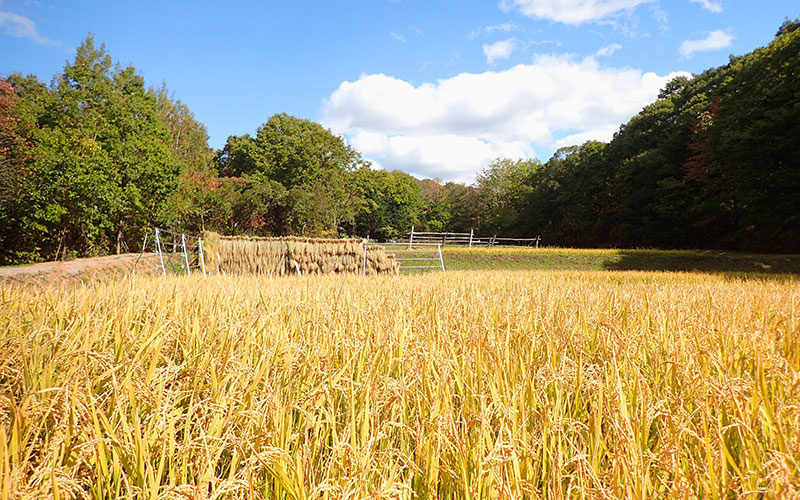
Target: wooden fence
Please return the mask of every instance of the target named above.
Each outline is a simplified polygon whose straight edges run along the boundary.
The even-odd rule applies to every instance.
[[[542,237],[538,236],[531,238],[513,238],[499,237],[495,235],[490,237],[477,237],[471,229],[469,233],[445,232],[426,232],[414,231],[413,225],[411,230],[408,234],[408,242],[409,248],[415,244],[461,245],[470,247],[479,245],[490,246],[500,245],[517,246],[524,246],[538,248]]]

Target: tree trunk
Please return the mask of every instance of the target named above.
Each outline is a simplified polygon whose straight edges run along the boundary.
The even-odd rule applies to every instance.
[[[120,220],[118,226],[118,231],[116,245],[116,254],[119,255],[121,254],[121,247],[123,236],[123,232],[122,230],[123,226],[123,222],[124,221]]]

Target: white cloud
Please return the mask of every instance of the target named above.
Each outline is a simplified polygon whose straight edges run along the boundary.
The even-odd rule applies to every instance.
[[[598,21],[618,15],[626,11],[631,11],[639,5],[654,0],[501,0],[500,7],[507,12],[517,7],[523,15],[537,19],[542,19],[576,25],[593,21]]]
[[[730,46],[735,37],[721,30],[716,30],[709,33],[705,38],[698,40],[685,40],[681,45],[679,50],[681,55],[688,58],[697,52],[718,50]]]
[[[507,32],[520,30],[521,28],[517,25],[513,23],[504,23],[500,24],[485,27],[485,31],[487,34],[491,34],[495,32]]]
[[[390,31],[390,36],[394,39],[400,42],[406,42],[406,38],[403,36],[393,31]]]
[[[410,136],[404,135],[387,136],[370,132],[360,132],[351,137],[351,144],[368,158],[378,158],[376,162],[382,168],[390,170],[400,169],[420,178],[430,178],[435,177],[469,183],[473,182],[476,170],[485,166],[495,159],[503,157],[518,158],[535,156],[531,145],[524,141],[489,141],[481,138],[451,134]]]
[[[714,13],[721,13],[723,9],[721,3],[717,1],[711,0],[690,0],[694,3],[700,3],[704,9],[708,10]]]
[[[658,91],[677,74],[661,76],[632,69],[603,68],[593,57],[578,60],[565,56],[538,56],[532,64],[519,65],[504,71],[492,71],[478,74],[466,73],[434,82],[415,86],[403,80],[381,74],[362,75],[357,81],[344,81],[323,104],[324,123],[336,133],[344,134],[355,148],[387,169],[400,169],[419,176],[471,182],[476,173],[496,157],[526,158],[534,156],[537,150],[557,149],[566,139],[581,143],[588,139],[609,140],[618,127],[656,98]]]
[[[652,4],[650,9],[655,20],[659,28],[662,32],[666,32],[669,27],[669,17],[667,13],[657,4]]]
[[[59,44],[40,34],[37,29],[34,21],[26,17],[9,12],[0,11],[0,27],[2,27],[5,34],[11,36],[21,38],[27,38],[40,45],[49,45],[54,46]]]
[[[479,28],[470,33],[469,38],[473,39],[482,34],[490,35],[496,32],[504,32],[519,31],[522,29],[519,25],[509,22],[503,23]]]
[[[618,131],[619,125],[608,124],[595,129],[568,135],[557,140],[552,145],[553,150],[563,147],[576,145],[580,145],[591,140],[596,140],[607,141],[611,139],[614,133]]]
[[[622,45],[614,43],[601,48],[597,51],[595,55],[598,56],[609,56],[622,48]]]
[[[483,51],[489,64],[494,64],[495,61],[499,59],[508,59],[516,48],[516,42],[513,38],[489,44],[483,44]]]

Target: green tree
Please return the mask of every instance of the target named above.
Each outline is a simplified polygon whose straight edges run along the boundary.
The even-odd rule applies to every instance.
[[[233,199],[236,195],[234,190],[228,189],[233,183],[220,181],[219,174],[213,161],[215,152],[208,146],[209,137],[205,126],[197,120],[187,105],[178,99],[167,90],[166,84],[162,83],[161,87],[155,94],[157,99],[159,116],[166,125],[169,137],[167,144],[170,152],[180,166],[180,175],[178,189],[173,193],[170,202],[175,227],[180,230],[192,233],[198,233],[206,229],[224,232],[231,221]]]
[[[35,251],[27,257],[33,259],[104,254],[114,249],[120,252],[127,242],[139,241],[147,224],[169,222],[168,199],[176,188],[179,165],[169,153],[167,129],[158,113],[156,95],[145,90],[143,80],[132,67],[113,66],[111,58],[103,46],[96,46],[92,37],[88,37],[77,50],[75,58],[54,81],[49,91],[32,78],[14,77],[22,89],[20,94],[31,111],[35,125],[30,136],[32,160],[28,184],[15,203],[26,211],[15,210],[9,223],[18,233],[5,241],[25,240]]]
[[[605,143],[591,141],[579,146],[560,148],[540,171],[541,175],[534,176],[532,186],[534,191],[528,219],[535,222],[538,227],[538,232],[545,232],[550,243],[566,246],[601,246],[606,242],[608,222],[606,215],[610,200],[609,190],[612,170],[610,165],[605,158]]]
[[[800,134],[800,30],[798,21],[786,21],[770,45],[743,57],[732,60],[727,77],[721,85],[719,93],[694,123],[692,141],[693,157],[685,162],[688,177],[699,184],[702,190],[704,218],[709,226],[728,228],[727,234],[717,236],[729,246],[775,251],[796,251],[800,249],[800,215],[797,209],[800,204],[800,155],[796,141]]]
[[[365,166],[355,172],[357,184],[364,197],[364,202],[361,209],[356,217],[354,232],[362,236],[369,237],[382,241],[401,238],[415,225],[419,227],[420,217],[424,204],[419,186],[413,177],[398,170],[393,171],[375,170]]]
[[[443,232],[450,228],[453,215],[453,207],[448,197],[448,189],[440,178],[428,179],[416,180],[423,202],[422,212],[420,216],[421,227],[416,228],[422,231]]]
[[[345,143],[343,139],[316,123],[284,114],[278,114],[273,116],[257,130],[255,137],[248,136],[230,136],[225,146],[215,157],[220,174],[246,179],[256,175],[278,183],[286,189],[291,213],[285,215],[290,222],[287,231],[311,235],[336,236],[347,226],[352,227],[356,216],[364,202],[353,172],[363,165],[360,154]]]
[[[486,167],[477,177],[477,188],[481,203],[482,218],[481,222],[482,230],[498,235],[519,236],[526,235],[527,226],[521,215],[524,211],[524,206],[532,191],[530,185],[530,178],[543,168],[541,164],[537,159],[522,160],[498,159]]]
[[[31,167],[34,160],[32,138],[34,131],[35,116],[30,106],[22,98],[19,91],[10,81],[0,78],[0,263],[4,264],[35,257],[35,240],[24,225],[22,219],[27,209],[22,201],[26,192],[36,183],[35,174]]]
[[[237,192],[239,193],[232,204],[233,218],[233,232],[261,236],[286,234],[291,226],[292,208],[289,193],[283,185],[276,181],[270,179],[261,173],[257,172],[239,180],[241,185]]]

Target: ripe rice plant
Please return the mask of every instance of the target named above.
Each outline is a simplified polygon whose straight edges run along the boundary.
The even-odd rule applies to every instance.
[[[410,276],[309,276],[274,279],[254,276],[151,277],[58,288],[0,285],[0,498],[279,498],[284,499],[393,498],[786,498],[800,493],[800,287],[796,278],[752,279],[716,275],[627,272],[520,272],[484,271]]]

